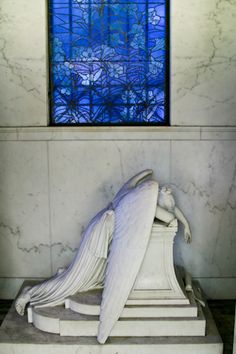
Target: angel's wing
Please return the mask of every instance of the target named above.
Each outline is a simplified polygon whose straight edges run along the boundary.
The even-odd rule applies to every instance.
[[[123,197],[130,192],[130,190],[134,188],[139,184],[145,180],[151,177],[153,173],[153,170],[149,169],[147,169],[140,172],[128,180],[122,187],[115,196],[112,202],[112,204],[114,207],[115,208]]]
[[[131,190],[128,194],[121,199],[115,210],[116,219],[114,235],[111,245],[105,277],[105,282],[101,306],[100,323],[98,335],[98,341],[103,344],[109,335],[112,328],[118,319],[124,307],[137,275],[144,257],[148,243],[156,208],[158,193],[158,183],[150,180],[144,182]]]

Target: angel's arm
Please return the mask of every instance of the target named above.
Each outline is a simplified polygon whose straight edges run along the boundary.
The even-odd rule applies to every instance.
[[[175,215],[169,211],[158,205],[157,204],[156,210],[155,217],[159,220],[164,222],[168,224],[175,219]]]
[[[176,218],[183,224],[184,228],[184,238],[187,243],[190,243],[192,239],[192,237],[190,227],[188,222],[182,211],[177,207],[175,205],[174,211]]]
[[[175,206],[174,209],[174,213],[172,213],[163,208],[158,205],[157,204],[156,210],[155,217],[159,220],[164,222],[168,224],[171,223],[172,220],[176,218],[183,224],[184,228],[184,238],[187,243],[190,243],[192,239],[191,231],[189,225],[189,224],[186,218],[182,212],[179,208]]]

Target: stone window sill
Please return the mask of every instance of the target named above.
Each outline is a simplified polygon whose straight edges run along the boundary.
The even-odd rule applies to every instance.
[[[236,127],[175,127],[170,127],[4,127],[0,128],[0,141],[46,141],[81,140],[138,140],[136,141],[145,140],[236,140]]]

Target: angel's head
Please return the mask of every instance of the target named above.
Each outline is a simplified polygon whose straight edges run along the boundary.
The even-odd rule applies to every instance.
[[[170,186],[166,185],[164,187],[163,185],[160,189],[160,193],[162,194],[166,194],[168,195],[172,194],[172,190]]]
[[[173,210],[175,206],[175,202],[174,198],[172,194],[172,190],[170,186],[166,185],[164,186],[162,186],[159,191],[159,195],[158,204],[165,209],[169,211],[173,211]]]

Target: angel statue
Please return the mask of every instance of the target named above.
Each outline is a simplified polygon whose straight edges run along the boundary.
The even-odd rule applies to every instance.
[[[176,205],[170,188],[165,186],[159,189],[158,182],[150,178],[154,172],[149,169],[137,174],[125,183],[108,206],[97,214],[89,223],[83,234],[79,248],[71,264],[65,269],[61,269],[51,278],[37,285],[25,288],[16,300],[15,305],[17,313],[23,316],[25,308],[28,303],[34,307],[46,307],[64,304],[67,298],[79,292],[84,292],[94,289],[103,288],[98,334],[97,340],[101,343],[105,343],[114,325],[119,318],[134,284],[145,254],[148,245],[152,227],[155,217],[168,225],[175,217],[184,225],[185,242],[191,242],[191,234],[189,225],[184,215]]]

